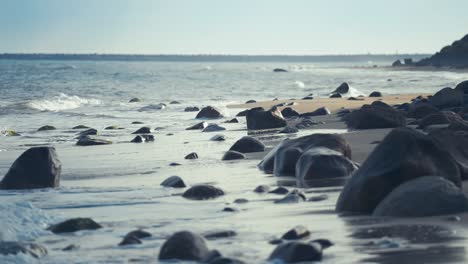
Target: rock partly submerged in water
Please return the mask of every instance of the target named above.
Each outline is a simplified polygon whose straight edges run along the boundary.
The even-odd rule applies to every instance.
[[[47,229],[56,234],[74,232],[82,230],[94,230],[102,228],[102,226],[90,218],[73,218],[57,224],[51,226]]]
[[[345,212],[371,214],[380,202],[399,185],[407,181],[421,177],[431,175],[438,175],[452,182],[457,186],[461,187],[461,177],[459,168],[448,152],[439,148],[430,137],[415,130],[407,128],[398,128],[389,133],[379,145],[375,149],[368,158],[349,180],[343,189],[339,197],[336,207],[337,212]]]
[[[202,108],[196,117],[197,119],[201,118],[212,119],[218,119],[224,117],[220,110],[219,110],[216,108],[211,106],[207,106],[207,107]]]
[[[186,159],[191,160],[198,159],[198,154],[195,152],[193,152],[188,154],[183,158]]]
[[[244,159],[247,157],[244,154],[236,151],[229,150],[223,155],[222,160],[224,161],[237,160]]]
[[[107,145],[112,144],[112,141],[101,139],[93,138],[85,136],[84,137],[80,137],[77,143],[75,144],[78,146],[90,146],[103,145]]]
[[[221,189],[211,185],[205,184],[199,184],[201,185],[197,185],[193,186],[186,191],[184,192],[183,197],[188,199],[195,200],[204,200],[213,199],[218,197],[224,195],[224,191]]]
[[[341,95],[349,93],[350,87],[348,83],[346,82],[343,83],[332,92],[332,94],[341,94]]]
[[[0,241],[0,255],[12,255],[25,254],[33,257],[37,259],[46,256],[48,253],[46,248],[38,244],[34,243],[25,242],[7,241]]]
[[[119,246],[133,245],[138,244],[142,244],[142,241],[139,239],[147,238],[152,236],[151,233],[145,231],[140,229],[136,230],[135,230],[128,233],[119,244]]]
[[[429,176],[424,176],[406,182],[400,185],[385,197],[376,208],[373,213],[374,216],[405,217],[425,217],[463,213],[468,211],[468,199],[460,188],[456,186],[451,182],[441,177]]]
[[[154,136],[152,135],[137,135],[133,140],[132,138],[131,143],[137,143],[150,142],[154,142]]]
[[[277,107],[274,107],[267,111],[262,108],[254,108],[248,111],[246,116],[247,126],[248,130],[253,130],[268,129],[285,127],[287,124],[284,118],[281,113]]]
[[[310,236],[311,233],[310,232],[305,226],[301,225],[297,226],[285,233],[281,238],[285,240],[296,240],[303,239]]]
[[[268,260],[273,261],[281,261],[281,263],[306,263],[318,261],[322,261],[322,246],[318,243],[313,243],[299,242],[295,241],[293,242],[289,242],[283,243],[277,246],[271,254]]]
[[[227,129],[216,124],[210,124],[201,131],[203,132],[212,132],[223,131]]]
[[[198,123],[188,128],[185,129],[187,130],[202,130],[208,126],[208,123],[206,122],[201,122],[199,123]]]
[[[165,187],[180,188],[185,188],[186,186],[183,180],[183,179],[178,176],[171,176],[169,177],[163,181],[160,185]]]
[[[55,188],[59,186],[61,173],[61,163],[58,158],[55,148],[51,147],[35,147],[27,150],[17,158],[11,166],[9,170],[0,183],[0,189],[24,189],[47,188]]]
[[[131,134],[147,134],[151,133],[151,128],[149,127],[142,127],[140,128]]]
[[[233,144],[229,150],[244,153],[262,152],[265,150],[265,146],[263,143],[256,139],[252,137],[248,136],[244,136]]]
[[[56,127],[50,125],[46,125],[41,127],[36,131],[45,131],[56,130]]]
[[[159,260],[182,260],[204,262],[212,256],[213,252],[209,250],[205,240],[202,236],[188,231],[181,231],[174,234],[165,241],[161,248],[159,255]]]
[[[221,141],[225,141],[226,139],[227,138],[223,135],[216,135],[212,137],[211,136],[210,141],[219,141],[217,142]]]

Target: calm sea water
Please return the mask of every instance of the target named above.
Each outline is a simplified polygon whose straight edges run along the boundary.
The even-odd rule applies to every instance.
[[[373,63],[237,63],[157,62],[27,61],[1,60],[0,65],[0,130],[11,129],[20,133],[22,137],[0,137],[0,175],[4,175],[14,160],[27,148],[37,145],[54,145],[63,164],[61,187],[55,190],[22,191],[18,192],[0,191],[0,240],[31,240],[46,245],[50,254],[41,263],[126,263],[131,260],[156,263],[159,248],[167,236],[176,231],[186,229],[202,233],[215,230],[235,229],[239,236],[209,242],[210,247],[218,249],[226,256],[237,257],[249,263],[263,263],[274,247],[267,242],[301,223],[311,230],[314,238],[330,238],[336,245],[325,252],[324,263],[353,263],[372,258],[374,253],[366,252],[368,242],[383,249],[396,244],[399,249],[409,247],[412,241],[403,239],[360,237],[355,234],[362,222],[339,218],[333,211],[339,188],[320,188],[308,190],[308,197],[325,193],[329,196],[326,201],[288,205],[275,205],[271,200],[279,197],[255,194],[251,191],[259,184],[276,185],[276,180],[256,170],[257,160],[228,163],[220,161],[221,156],[235,141],[246,134],[244,120],[239,124],[221,124],[227,128],[225,142],[208,141],[214,134],[184,130],[196,122],[195,114],[182,111],[187,106],[217,106],[224,111],[227,119],[234,116],[240,110],[226,109],[227,104],[244,102],[249,99],[262,100],[301,98],[312,93],[316,97],[326,96],[342,82],[349,82],[355,95],[379,91],[383,93],[430,93],[468,78],[466,73],[391,70],[383,67],[372,68]],[[179,196],[182,191],[165,189],[159,186],[161,181],[170,175],[179,175],[190,185],[201,183],[212,183],[224,189],[228,195],[216,200],[199,202],[188,201]],[[98,231],[56,236],[44,230],[47,225],[72,217],[91,217],[106,227]],[[83,124],[100,130],[100,137],[112,140],[113,145],[84,148],[75,146],[77,133],[71,127]],[[121,248],[117,245],[126,233],[137,228],[143,228],[153,233],[153,237],[140,245]],[[132,125],[131,121],[141,121],[155,130],[155,143],[131,144],[131,133],[143,125]],[[36,261],[26,256],[0,257],[0,263],[31,263]],[[464,253],[450,251],[444,252],[450,262],[465,261]],[[199,154],[200,159],[188,162],[182,158],[193,150]],[[220,212],[228,204],[242,210],[235,214]],[[448,249],[459,247],[462,242],[452,239],[444,241]],[[58,130],[38,133],[37,128],[44,125],[54,125]],[[79,249],[68,253],[60,250],[70,244],[79,245]],[[247,198],[251,202],[241,205],[232,205],[235,198]],[[273,68],[286,68],[289,73],[272,73]],[[103,130],[105,126],[118,125],[123,130]],[[133,96],[143,100],[139,103],[127,103]],[[160,103],[168,104],[165,109],[160,110],[154,106]],[[177,167],[167,166],[172,162],[182,163]],[[323,131],[307,130],[299,135]],[[182,104],[169,104],[174,99]],[[387,65],[392,62],[382,62],[378,66]],[[455,231],[443,229],[450,235]]]

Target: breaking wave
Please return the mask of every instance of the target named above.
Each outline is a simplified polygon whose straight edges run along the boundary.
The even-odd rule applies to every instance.
[[[101,104],[101,100],[95,99],[84,98],[77,96],[72,96],[61,93],[61,94],[51,97],[53,98],[32,100],[25,103],[25,106],[29,108],[34,109],[41,111],[49,111],[54,112],[72,109],[78,108],[84,105],[96,105]]]

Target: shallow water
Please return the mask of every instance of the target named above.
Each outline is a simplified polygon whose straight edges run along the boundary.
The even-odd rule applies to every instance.
[[[325,251],[323,263],[353,263],[364,262],[389,263],[411,261],[425,257],[425,263],[440,263],[443,254],[445,263],[460,263],[466,260],[464,241],[467,235],[462,223],[449,221],[443,218],[428,220],[380,220],[358,217],[340,217],[333,212],[340,187],[313,188],[305,190],[308,198],[326,194],[327,200],[282,205],[272,202],[282,196],[251,192],[259,184],[275,186],[284,179],[263,174],[256,167],[258,162],[256,158],[234,162],[221,162],[222,155],[236,140],[247,134],[245,120],[241,118],[239,124],[220,123],[232,117],[240,110],[226,108],[226,104],[243,102],[249,99],[268,100],[275,98],[300,98],[311,93],[324,97],[343,81],[348,81],[358,93],[368,94],[376,89],[384,93],[429,93],[468,78],[465,73],[394,71],[382,68],[361,67],[368,65],[329,64],[203,63],[31,61],[0,61],[0,130],[12,129],[20,133],[21,137],[0,137],[0,175],[4,175],[14,160],[29,147],[43,144],[55,146],[62,164],[61,187],[55,190],[16,191],[1,191],[0,240],[32,240],[45,245],[50,253],[41,263],[124,263],[135,261],[156,263],[159,247],[171,233],[181,230],[191,230],[202,234],[214,230],[234,230],[239,234],[234,237],[209,241],[210,248],[218,249],[226,256],[239,258],[249,263],[264,263],[274,247],[268,243],[296,225],[305,225],[312,233],[311,239],[324,238],[332,240],[335,245]],[[226,115],[226,119],[213,121],[227,128],[222,134],[228,139],[223,142],[208,141],[215,134],[184,130],[196,122],[194,112],[182,112],[186,106],[214,105],[222,108]],[[159,182],[172,175],[181,176],[187,184],[212,183],[225,190],[226,196],[210,201],[190,201],[181,197],[182,190],[162,188]],[[44,230],[48,225],[72,217],[91,217],[103,225],[103,229],[64,235],[54,235]],[[82,124],[100,130],[99,137],[111,140],[115,143],[108,146],[75,147],[77,131],[70,128]],[[155,143],[137,144],[128,143],[133,137],[132,132],[144,125],[132,125],[131,121],[141,121],[155,130]],[[144,240],[142,245],[120,247],[116,246],[126,233],[137,228],[143,228],[153,234],[152,238]],[[25,263],[36,261],[24,256],[0,258],[0,262]],[[162,110],[137,111],[143,107],[164,102],[168,106]],[[312,129],[300,131],[299,136],[320,132],[343,133],[343,130],[326,131]],[[37,132],[38,127],[52,124],[58,130]],[[200,158],[196,160],[184,160],[184,155],[196,151]],[[286,68],[291,72],[284,74],[271,73],[276,66]],[[225,206],[237,207],[241,212],[233,213],[221,212]],[[60,250],[70,244],[80,245],[78,250],[64,252]],[[247,198],[247,204],[232,204],[236,198]],[[102,130],[109,125],[121,126],[123,130]],[[141,97],[142,103],[126,103],[133,97]],[[279,139],[264,141],[270,148]],[[182,166],[170,167],[170,162],[179,162]],[[181,101],[176,106],[168,103],[173,100]]]

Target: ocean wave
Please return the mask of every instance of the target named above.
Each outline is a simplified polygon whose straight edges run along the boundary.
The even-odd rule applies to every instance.
[[[295,85],[299,88],[305,88],[305,84],[301,81],[295,81]]]
[[[72,96],[62,93],[51,98],[45,99],[32,100],[23,104],[29,108],[41,111],[49,111],[54,112],[72,109],[78,108],[84,105],[96,105],[101,104],[101,100],[95,99],[84,98],[77,96]]]

